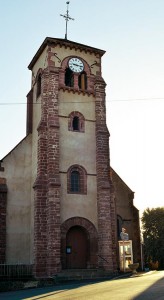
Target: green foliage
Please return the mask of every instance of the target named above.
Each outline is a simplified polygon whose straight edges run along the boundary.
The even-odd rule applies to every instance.
[[[143,235],[145,247],[145,254],[146,260],[150,262],[151,261],[155,262],[158,261],[160,269],[164,269],[164,207],[160,207],[151,209],[147,208],[143,213],[142,219],[143,229]]]

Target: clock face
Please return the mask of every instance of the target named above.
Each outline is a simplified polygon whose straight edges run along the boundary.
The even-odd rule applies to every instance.
[[[80,59],[76,58],[75,59],[74,57],[70,59],[68,64],[70,69],[74,72],[75,72],[79,73],[83,71],[84,67],[84,65],[82,61]]]

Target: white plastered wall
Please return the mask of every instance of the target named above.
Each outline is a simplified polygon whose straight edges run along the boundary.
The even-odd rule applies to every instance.
[[[96,148],[95,125],[95,104],[94,97],[86,95],[81,95],[70,93],[60,91],[60,106],[59,110],[60,120],[60,154],[61,188],[61,221],[63,222],[69,218],[77,216],[89,219],[97,228],[97,193],[96,162]],[[67,194],[67,172],[69,167],[75,164],[80,165],[84,167],[87,173],[87,194],[82,195],[76,194]],[[78,111],[83,114],[85,121],[85,132],[74,132],[68,130],[68,115],[73,111]]]

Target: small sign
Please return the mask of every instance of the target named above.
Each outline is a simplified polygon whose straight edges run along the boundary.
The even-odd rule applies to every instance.
[[[66,248],[66,254],[71,254],[71,247],[69,246],[67,247]]]

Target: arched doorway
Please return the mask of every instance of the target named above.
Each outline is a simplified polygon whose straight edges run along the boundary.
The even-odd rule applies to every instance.
[[[69,239],[69,233],[71,236],[71,229],[72,231],[72,236],[74,232],[74,237],[75,235],[75,231],[78,226],[79,231],[78,231],[80,236],[80,231],[83,231],[83,239],[85,236],[85,241],[87,241],[86,244],[83,240],[83,245],[87,245],[87,253],[86,260],[87,258],[87,263],[85,263],[85,268],[89,269],[90,268],[97,268],[98,266],[98,234],[96,229],[94,225],[88,220],[84,218],[80,217],[73,217],[66,220],[62,223],[61,228],[61,255],[62,269],[67,269],[72,268],[68,266],[72,264],[70,264],[69,260],[71,260],[71,255],[69,259],[69,255],[71,250],[72,249],[68,247],[72,245],[68,245]],[[74,268],[78,268],[76,264],[76,267],[72,267]],[[85,250],[83,250],[83,253],[85,253]]]
[[[87,267],[87,263],[88,243],[88,239],[86,230],[83,227],[79,226],[72,226],[68,231],[66,237],[66,267],[69,269],[82,269]]]

